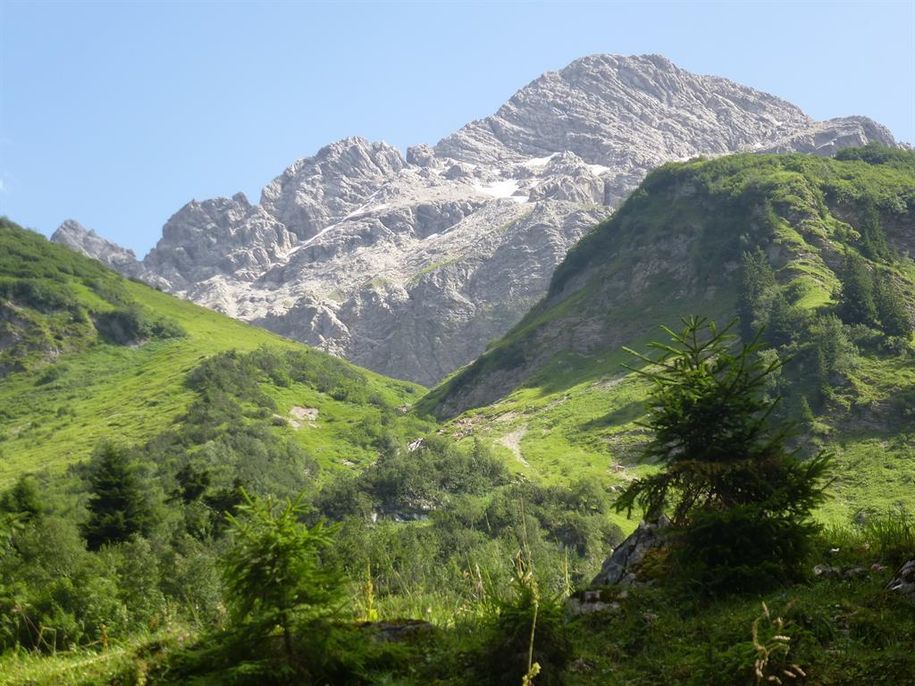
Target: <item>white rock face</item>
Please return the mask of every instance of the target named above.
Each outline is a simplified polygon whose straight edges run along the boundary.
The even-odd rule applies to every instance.
[[[94,230],[88,229],[78,222],[72,219],[68,219],[61,224],[51,237],[52,241],[63,245],[80,254],[97,259],[113,269],[133,275],[141,270],[133,251],[122,247],[96,234]]]
[[[607,216],[652,168],[669,161],[740,151],[802,151],[823,154],[872,141],[895,145],[892,135],[880,125],[861,117],[815,122],[790,103],[721,78],[688,73],[658,55],[631,57],[596,55],[577,60],[561,71],[547,73],[516,93],[495,115],[469,124],[436,144],[411,147],[404,158],[394,147],[353,137],[339,141],[296,163],[265,187],[255,206],[242,195],[189,203],[168,220],[158,244],[141,263],[113,260],[111,247],[64,232],[59,240],[178,295],[340,355],[382,373],[431,385],[481,353],[489,341],[506,333],[545,292],[552,272],[570,247],[594,224]]]

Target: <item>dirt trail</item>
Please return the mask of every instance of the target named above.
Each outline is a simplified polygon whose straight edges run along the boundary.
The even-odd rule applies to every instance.
[[[290,416],[286,419],[292,427],[297,430],[306,423],[310,426],[314,426],[319,414],[318,409],[298,406],[293,406],[289,412]]]
[[[530,466],[528,462],[523,455],[520,446],[521,441],[526,434],[528,430],[526,425],[502,436],[498,441],[498,443],[509,449],[513,454],[518,462],[526,467]]]

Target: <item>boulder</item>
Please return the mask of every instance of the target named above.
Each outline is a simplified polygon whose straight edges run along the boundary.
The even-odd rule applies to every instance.
[[[663,516],[654,522],[643,521],[633,533],[617,546],[603,564],[601,570],[591,583],[592,586],[605,586],[619,584],[631,584],[637,581],[637,569],[649,551],[663,546],[667,540],[666,531],[670,525],[669,520]]]
[[[902,594],[903,597],[915,604],[915,558],[913,558],[902,565],[902,566],[887,585],[887,589],[893,592]]]

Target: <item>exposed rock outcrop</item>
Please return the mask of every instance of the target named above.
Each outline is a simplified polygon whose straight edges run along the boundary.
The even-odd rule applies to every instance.
[[[108,266],[129,276],[136,276],[141,272],[142,268],[133,251],[122,247],[98,235],[94,230],[88,229],[78,222],[72,219],[68,219],[61,224],[51,237],[52,241],[63,245],[78,253],[98,260]]]
[[[670,524],[669,520],[663,516],[655,522],[642,521],[635,531],[614,549],[610,556],[605,560],[600,571],[592,581],[591,586],[606,586],[620,584],[631,584],[638,580],[638,568],[649,552],[664,545],[666,541],[665,533]]]
[[[915,603],[915,557],[902,565],[891,581],[887,584],[887,589],[893,592],[898,593],[911,602]]]

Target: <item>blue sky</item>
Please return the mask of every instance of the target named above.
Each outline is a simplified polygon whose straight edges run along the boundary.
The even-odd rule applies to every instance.
[[[243,191],[256,201],[261,187],[294,161],[341,137],[358,134],[400,146],[434,142],[471,120],[490,114],[518,89],[541,74],[589,53],[661,53],[691,71],[721,75],[793,101],[816,119],[860,113],[886,124],[899,139],[915,142],[915,2],[880,3],[519,3],[331,4],[299,3],[59,3],[0,1],[0,214],[48,234],[70,216],[142,255],[155,243],[167,218],[187,201]]]

